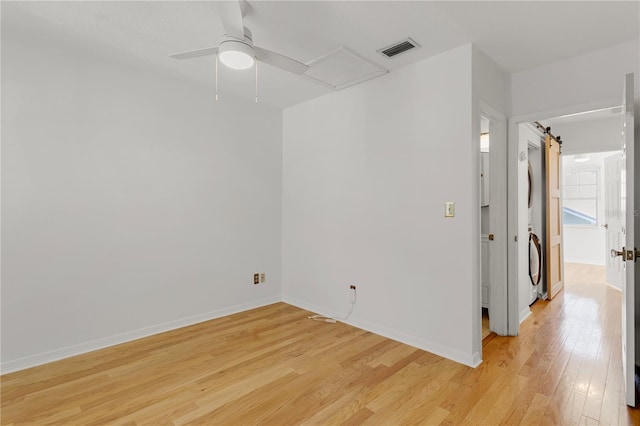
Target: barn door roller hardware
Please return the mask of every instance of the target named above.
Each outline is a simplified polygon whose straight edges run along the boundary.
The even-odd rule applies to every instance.
[[[561,136],[554,136],[551,132],[551,127],[549,126],[545,127],[540,123],[538,121],[534,122],[534,123],[537,128],[545,134],[547,134],[552,138],[557,141],[558,144],[562,145],[562,143]]]

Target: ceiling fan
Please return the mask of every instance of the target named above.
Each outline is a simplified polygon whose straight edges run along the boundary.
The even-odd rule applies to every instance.
[[[250,30],[244,26],[243,17],[243,6],[247,7],[246,0],[238,1],[217,1],[216,5],[225,31],[224,35],[218,46],[188,51],[169,56],[176,59],[188,59],[212,55],[218,55],[219,60],[229,68],[241,70],[251,68],[257,60],[289,72],[297,74],[304,74],[309,67],[300,62],[280,54],[254,45]]]

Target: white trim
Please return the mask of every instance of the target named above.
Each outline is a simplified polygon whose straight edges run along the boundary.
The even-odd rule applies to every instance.
[[[612,98],[602,100],[574,105],[571,105],[545,110],[517,115],[517,116],[510,117],[518,122],[525,122],[542,121],[550,119],[578,113],[594,111],[611,108],[619,107],[621,104],[620,99]]]
[[[275,296],[208,312],[139,329],[102,338],[50,351],[0,363],[0,372],[4,374],[13,372],[97,350],[180,328],[264,306],[282,301],[279,296]]]
[[[520,312],[519,317],[519,324],[520,324],[529,317],[532,313],[529,306],[528,306]]]
[[[1,374],[6,374],[98,350],[165,332],[268,305],[279,302],[283,302],[313,312],[332,317],[342,318],[346,312],[339,312],[324,308],[287,296],[275,296],[184,318],[155,325],[86,342],[50,351],[0,363]],[[343,322],[347,324],[414,347],[474,368],[480,365],[482,361],[480,352],[468,354],[455,349],[373,323],[368,321],[352,318]]]
[[[622,292],[622,289],[610,283],[605,281],[604,284],[609,287],[613,289],[619,291],[617,292]],[[604,266],[602,265],[597,265],[600,266]]]
[[[414,336],[367,321],[352,317],[349,319],[341,322],[379,335],[417,348],[440,356],[459,363],[475,368],[482,362],[480,352],[470,354]],[[345,312],[338,312],[325,308],[291,297],[283,296],[283,302],[325,316],[339,318],[344,316]]]
[[[606,263],[594,263],[591,259],[573,258],[569,260],[565,258],[565,262],[568,263],[573,263],[598,266],[604,266],[606,269]]]
[[[519,144],[518,125],[525,120],[514,117],[508,118],[508,146],[507,151],[508,173],[507,181],[508,193],[508,251],[508,274],[507,291],[508,335],[514,336],[518,334],[520,319],[518,309],[519,304],[518,295],[519,280],[518,273],[518,246],[517,242],[518,228],[518,210],[517,206],[518,190],[518,162]]]

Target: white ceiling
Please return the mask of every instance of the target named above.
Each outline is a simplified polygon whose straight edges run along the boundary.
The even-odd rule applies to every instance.
[[[598,167],[602,166],[604,159],[613,155],[620,155],[622,151],[607,151],[603,152],[588,153],[588,161],[578,162],[574,161],[577,155],[562,155],[563,167],[565,170],[578,168],[593,167]],[[580,155],[585,155],[583,154],[577,154]]]
[[[407,2],[391,1],[250,1],[245,23],[252,31],[255,44],[307,62],[343,45],[376,64],[390,71],[467,43],[473,43],[509,72],[517,72],[640,38],[640,2],[588,1],[507,1],[438,2],[428,1]],[[168,1],[46,2],[10,2],[2,1],[3,36],[12,31],[20,32],[22,36],[37,34],[59,38],[106,55],[119,52],[134,60],[141,60],[175,74],[209,85],[214,85],[214,58],[210,57],[181,61],[170,59],[169,54],[217,45],[224,32],[216,11],[215,2]],[[299,77],[265,65],[259,67],[260,102],[280,107],[285,107],[328,93],[329,89]],[[221,97],[229,93],[252,99],[254,95],[254,71],[232,72],[221,66],[219,80]],[[410,36],[423,47],[391,59],[383,58],[376,50]]]

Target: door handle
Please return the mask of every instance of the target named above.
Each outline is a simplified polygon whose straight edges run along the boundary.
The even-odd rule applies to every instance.
[[[605,229],[608,229],[608,224],[604,224],[601,226]]]
[[[493,241],[495,238],[494,234],[488,234],[488,240]]]
[[[632,250],[627,250],[623,246],[622,251],[618,251],[614,249],[611,250],[610,254],[611,258],[616,258],[614,257],[622,256],[623,260],[628,261],[634,261],[635,264],[640,257],[640,251],[639,251],[635,248]]]
[[[612,248],[610,254],[611,258],[616,258],[617,256],[621,256],[626,257],[626,251],[624,247],[623,246],[622,251],[618,251]]]

